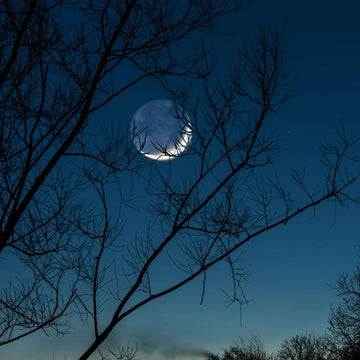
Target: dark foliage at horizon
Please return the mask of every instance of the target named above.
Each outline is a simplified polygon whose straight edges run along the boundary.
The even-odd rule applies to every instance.
[[[353,274],[343,274],[338,277],[337,284],[335,288],[340,301],[338,305],[330,307],[328,333],[322,335],[318,335],[311,332],[303,334],[297,334],[284,340],[276,354],[271,354],[266,351],[264,345],[258,337],[254,336],[247,341],[243,339],[233,345],[218,358],[221,360],[360,360],[360,267],[357,267]]]

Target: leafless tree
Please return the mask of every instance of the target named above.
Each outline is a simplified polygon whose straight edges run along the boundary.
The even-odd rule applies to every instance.
[[[307,334],[303,335],[297,335],[285,340],[281,346],[277,356],[278,360],[323,360],[328,359],[325,344],[323,338],[316,336],[312,334]]]
[[[326,172],[324,182],[311,190],[304,176],[295,171],[291,176],[306,196],[297,203],[279,180],[265,177],[264,167],[272,164],[280,146],[270,138],[267,124],[290,96],[288,89],[290,74],[284,63],[285,58],[281,31],[265,26],[257,33],[253,42],[240,47],[225,71],[212,72],[207,43],[217,35],[216,20],[245,6],[245,1],[189,0],[178,6],[177,1],[134,0],[120,1],[34,1],[1,2],[1,36],[5,45],[1,50],[0,98],[1,120],[0,139],[1,183],[0,252],[2,257],[14,259],[27,269],[25,276],[2,291],[0,298],[0,344],[5,345],[38,330],[68,331],[64,315],[76,307],[81,316],[92,320],[93,341],[78,359],[88,359],[123,319],[152,301],[178,290],[198,277],[202,277],[202,301],[204,297],[209,270],[224,260],[228,264],[233,286],[228,296],[231,303],[247,301],[240,289],[244,270],[239,266],[236,250],[254,238],[329,200],[341,205],[358,200],[350,194],[350,188],[359,175],[351,174],[352,150],[358,142],[347,137],[343,128],[338,131],[339,141],[334,144],[326,143],[320,148]],[[147,78],[152,79],[172,99],[191,115],[193,143],[180,161],[189,161],[189,174],[176,174],[176,162],[161,165],[157,162],[145,163],[131,148],[131,139],[123,127],[104,128],[102,138],[92,115],[134,85]],[[126,188],[133,178],[146,195],[139,206],[147,205],[141,218],[149,222],[148,230],[137,233],[125,229],[130,208],[137,206],[136,192]],[[179,271],[166,285],[154,268],[158,261],[167,269]],[[101,316],[104,303],[111,294],[114,301],[110,319]],[[114,209],[113,201],[117,190],[119,206]],[[134,77],[118,77],[122,70]],[[109,253],[116,253],[116,259],[109,261]]]
[[[80,194],[90,181],[85,164],[80,174],[78,170],[86,159],[105,169],[104,177],[128,169],[133,156],[129,151],[128,135],[112,133],[110,137],[88,146],[90,134],[84,132],[90,121],[89,116],[139,82],[148,78],[167,90],[169,78],[197,78],[205,76],[210,70],[209,47],[195,34],[206,33],[212,38],[215,33],[218,20],[230,13],[243,8],[245,1],[189,1],[178,7],[175,1],[73,1],[51,0],[12,1],[2,0],[0,4],[2,46],[0,56],[1,117],[0,136],[1,187],[0,196],[1,209],[0,220],[0,252],[3,257],[14,259],[25,267],[27,276],[12,280],[9,288],[3,290],[0,299],[1,326],[0,331],[0,344],[5,345],[37,330],[53,328],[57,332],[67,332],[61,319],[78,295],[79,280],[84,281],[83,259],[91,247],[83,242],[79,233],[83,233],[85,225],[94,220],[94,213],[85,207]],[[131,69],[132,77],[114,81],[114,72]]]
[[[240,342],[236,343],[227,350],[224,353],[220,358],[222,360],[272,360],[274,359],[272,355],[267,353],[261,340],[257,336],[253,336],[247,341],[241,338]]]
[[[341,301],[337,306],[332,306],[330,311],[329,322],[329,328],[330,334],[328,343],[331,351],[337,359],[351,360],[359,358],[360,354],[360,269],[358,267],[353,275],[344,274],[339,276],[336,287],[337,293]]]

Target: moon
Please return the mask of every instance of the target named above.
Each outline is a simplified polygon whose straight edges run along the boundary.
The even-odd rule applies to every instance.
[[[189,117],[183,109],[172,101],[168,99],[158,99],[146,103],[137,110],[134,115],[131,124],[131,134],[133,142],[140,153],[153,160],[167,161],[177,158],[186,150],[190,143],[192,138],[191,124]]]

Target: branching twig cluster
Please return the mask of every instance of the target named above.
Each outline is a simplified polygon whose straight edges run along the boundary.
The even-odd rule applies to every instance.
[[[1,166],[0,197],[0,255],[14,256],[27,271],[27,276],[12,283],[0,293],[0,346],[39,330],[66,333],[66,314],[76,309],[82,319],[92,319],[93,341],[78,359],[89,359],[122,320],[143,306],[180,288],[198,278],[202,279],[200,302],[204,301],[210,270],[222,261],[227,263],[233,286],[226,294],[230,303],[247,303],[241,284],[246,274],[238,254],[238,249],[254,238],[275,228],[328,200],[341,205],[359,201],[350,190],[360,174],[349,171],[355,159],[353,150],[359,140],[351,140],[341,127],[336,144],[325,143],[320,148],[326,172],[323,187],[319,184],[313,192],[302,173],[293,171],[292,178],[305,197],[297,201],[279,179],[262,176],[281,147],[269,137],[268,124],[273,116],[289,98],[290,71],[286,68],[281,29],[264,26],[250,43],[240,47],[224,74],[215,73],[209,43],[217,33],[217,20],[244,7],[246,1],[187,0],[180,7],[176,1],[130,0],[120,2],[111,0],[89,1],[36,0],[12,2],[5,0],[0,2],[1,36],[5,44],[0,51],[0,162]],[[155,162],[149,166],[133,151],[129,132],[124,133],[124,126],[101,130],[94,118],[95,112],[145,79],[152,79],[182,109],[190,114],[193,142],[180,161],[189,162],[189,173],[180,175],[172,161],[164,167]],[[138,232],[127,229],[126,216],[138,205],[134,182],[141,195],[142,215],[137,217],[148,223],[144,232],[139,223]],[[100,353],[101,358],[132,359],[135,354],[127,348],[118,352]],[[111,318],[104,320],[101,312],[110,294],[113,298]],[[159,264],[176,275],[170,279],[154,270]],[[195,96],[184,96],[191,84]],[[110,262],[108,254],[117,254]],[[118,204],[114,209],[114,193]]]

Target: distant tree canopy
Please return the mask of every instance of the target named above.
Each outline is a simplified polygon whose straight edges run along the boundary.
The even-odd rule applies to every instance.
[[[278,353],[277,358],[280,360],[326,360],[326,350],[323,339],[310,333],[311,334],[300,335],[296,335],[285,340],[281,346]]]
[[[276,354],[268,354],[263,344],[259,338],[254,336],[248,341],[242,341],[231,346],[223,354],[220,358],[222,360],[360,360],[360,267],[357,267],[353,274],[343,274],[339,276],[337,280],[336,290],[340,301],[339,304],[330,308],[328,333],[321,335],[310,333],[294,335],[284,340]]]
[[[263,344],[259,338],[253,335],[248,341],[240,340],[240,342],[232,346],[227,350],[223,354],[220,358],[220,360],[273,360],[273,357],[266,352]]]
[[[340,300],[339,304],[331,307],[329,318],[329,329],[330,333],[329,340],[331,344],[331,347],[339,360],[356,360],[360,359],[360,267],[358,267],[352,275],[346,274],[340,275],[337,281],[336,290]]]

